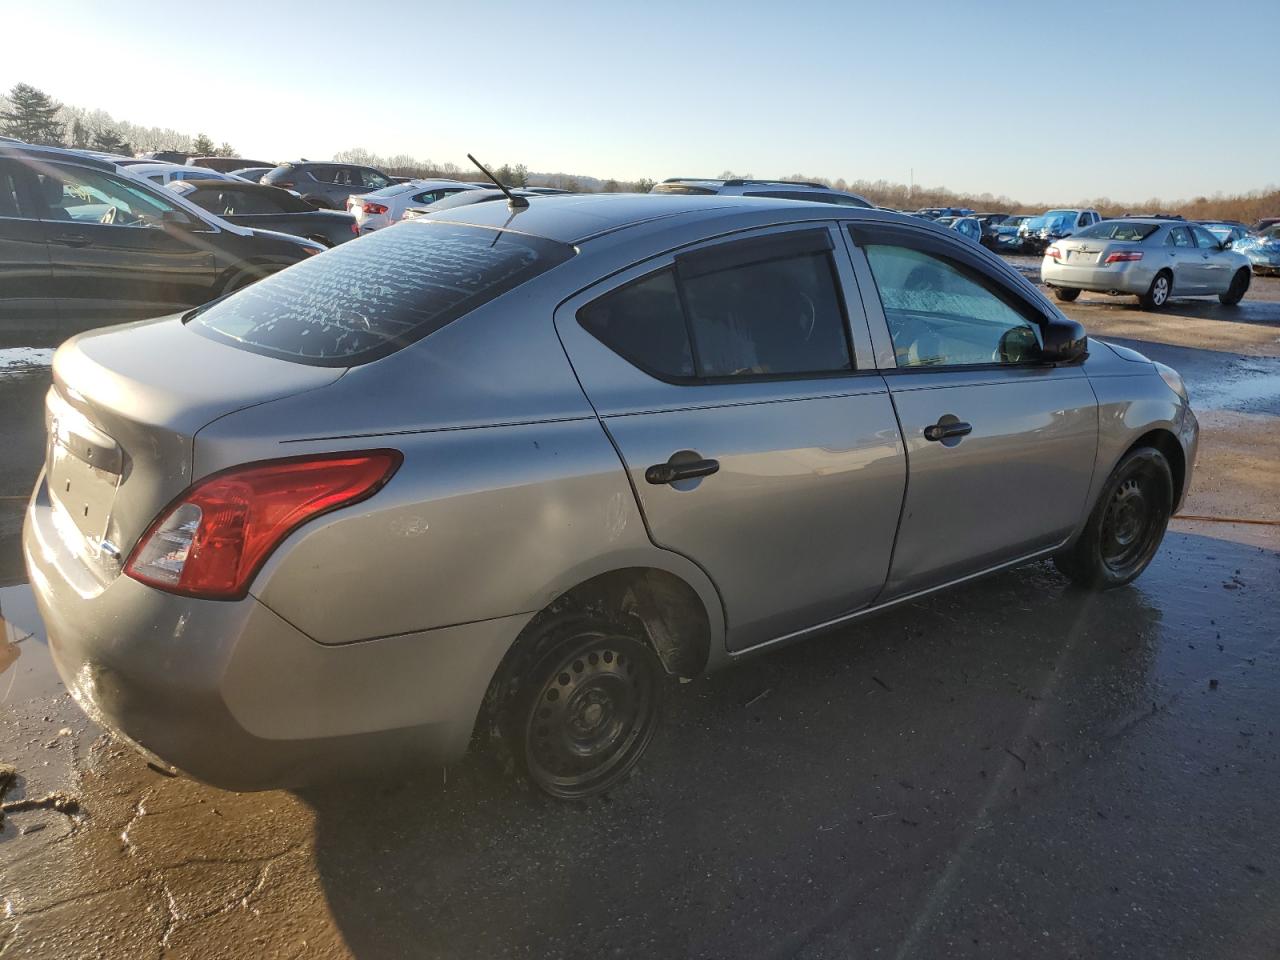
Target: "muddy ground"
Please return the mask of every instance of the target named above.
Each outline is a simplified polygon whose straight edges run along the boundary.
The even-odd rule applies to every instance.
[[[292,792],[231,794],[156,772],[81,716],[54,674],[16,557],[20,499],[0,502],[0,645],[0,758],[17,768],[0,834],[0,957],[805,957],[1275,957],[1280,939],[1280,722],[1280,526],[1219,521],[1280,519],[1280,281],[1258,281],[1242,308],[1186,300],[1155,316],[1102,296],[1066,307],[1093,333],[1134,347],[1183,371],[1204,430],[1188,513],[1217,521],[1176,521],[1151,569],[1132,587],[1097,596],[1072,590],[1047,563],[1015,570],[673,690],[657,741],[635,778],[606,799],[574,807],[548,802],[509,788],[480,760],[397,779]],[[41,457],[40,403],[47,367],[0,365],[0,496],[26,497]]]

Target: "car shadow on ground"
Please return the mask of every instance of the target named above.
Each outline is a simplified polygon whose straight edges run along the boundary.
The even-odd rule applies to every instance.
[[[1035,953],[1040,931],[1088,914],[1092,885],[1110,891],[1133,871],[1101,855],[1115,837],[1078,835],[1077,812],[1096,831],[1100,809],[1117,806],[1106,785],[1125,783],[1132,804],[1191,808],[1223,784],[1171,785],[1163,779],[1128,781],[1131,770],[1178,763],[1179,703],[1200,692],[1208,675],[1226,675],[1272,647],[1277,600],[1259,582],[1280,570],[1277,554],[1205,537],[1171,533],[1157,560],[1137,585],[1101,595],[1074,590],[1047,564],[1033,565],[924,600],[671,691],[661,732],[636,776],[609,796],[576,805],[553,802],[506,785],[482,758],[402,783],[304,791],[316,814],[316,862],[332,914],[355,956],[835,956],[915,942],[925,957],[981,912],[992,915],[980,939]],[[1166,934],[1230,924],[1239,908],[1221,904],[1211,866],[1200,880],[1209,894],[1193,903],[1169,902]],[[993,823],[1044,814],[1050,821],[1010,851]],[[1085,925],[1130,924],[1130,902],[1111,899]],[[1156,836],[1137,841],[1126,823],[1128,843],[1149,842],[1155,859],[1176,857]],[[1010,892],[1018,883],[1049,888],[1035,895]],[[1084,779],[1083,798],[1062,785]],[[1054,891],[1058,883],[1074,884],[1070,898]],[[1025,864],[1028,843],[1044,856]],[[1234,794],[1225,806],[1253,802]]]

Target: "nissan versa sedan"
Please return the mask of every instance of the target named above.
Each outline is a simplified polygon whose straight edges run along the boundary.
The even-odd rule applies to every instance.
[[[471,204],[374,232],[184,315],[79,335],[58,349],[47,403],[48,455],[24,521],[24,556],[58,670],[82,707],[152,757],[214,784],[244,789],[303,783],[329,774],[453,759],[480,741],[545,793],[571,799],[606,791],[629,773],[653,737],[670,677],[692,678],[937,590],[1024,562],[1050,558],[1084,588],[1120,587],[1145,570],[1190,482],[1199,429],[1179,374],[1130,350],[1091,340],[1014,270],[976,244],[919,219],[858,208],[724,196],[583,195]]]
[[[1161,310],[1172,296],[1216,295],[1224,305],[1238,305],[1247,291],[1251,280],[1250,260],[1198,224],[1154,218],[1104,220],[1066,239],[1055,240],[1045,251],[1041,269],[1041,281],[1051,288],[1059,301],[1071,302],[1084,290],[1120,295],[1136,295],[1144,309]]]

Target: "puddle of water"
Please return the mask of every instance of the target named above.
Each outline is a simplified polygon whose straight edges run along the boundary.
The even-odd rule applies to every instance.
[[[43,624],[38,614],[30,587],[25,584],[0,588],[0,707],[13,705],[28,700],[53,696],[63,692],[63,686],[50,658]]]
[[[1266,411],[1280,403],[1280,372],[1265,372],[1250,370],[1247,376],[1235,380],[1196,384],[1192,389],[1192,406],[1204,409],[1211,408],[1256,411],[1260,406]]]
[[[55,351],[51,348],[23,347],[0,348],[0,379],[11,378],[20,378],[34,373],[43,372],[51,363]]]

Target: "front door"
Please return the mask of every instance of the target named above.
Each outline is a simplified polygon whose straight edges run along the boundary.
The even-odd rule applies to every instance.
[[[1235,268],[1229,257],[1224,256],[1218,238],[1203,227],[1195,225],[1190,227],[1196,244],[1199,257],[1197,268],[1199,272],[1201,285],[1205,292],[1215,294],[1224,293],[1231,284]]]
[[[1205,283],[1200,251],[1196,247],[1190,228],[1176,225],[1169,230],[1163,251],[1163,258],[1171,269],[1174,277],[1172,293],[1185,295],[1198,294],[1204,291]]]
[[[43,208],[40,213],[64,316],[76,318],[124,319],[157,316],[205,302],[211,295],[214,279],[214,256],[208,244],[189,225],[202,226],[192,215],[142,186],[97,169],[57,163],[45,163],[38,170]]]
[[[1096,398],[1081,365],[1053,367],[1038,361],[1040,331],[1037,308],[993,270],[984,270],[979,253],[959,250],[910,228],[857,227],[854,232],[879,295],[870,312],[881,311],[892,357],[881,362],[907,446],[909,481],[885,600],[943,584],[1057,546],[1070,536],[1083,513],[1093,471],[1098,431]]]
[[[686,253],[646,262],[570,301],[557,312],[557,328],[579,377],[627,470],[654,543],[698,562],[713,580],[725,605],[729,650],[742,650],[830,620],[867,605],[883,588],[905,484],[905,460],[889,394],[871,359],[869,333],[855,296],[846,312],[841,278],[849,276],[849,263],[835,254],[832,228],[810,224],[799,230],[774,228],[753,236],[705,244]]]

